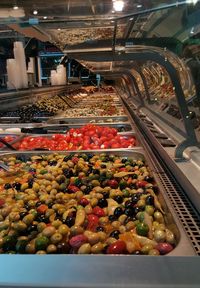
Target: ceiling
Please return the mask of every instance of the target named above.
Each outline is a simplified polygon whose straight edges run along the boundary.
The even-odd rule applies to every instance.
[[[17,39],[23,35],[30,38],[36,38],[44,42],[49,41],[57,46],[66,52],[76,50],[100,49],[111,50],[121,46],[129,46],[134,45],[134,42],[145,39],[147,46],[150,39],[160,39],[160,44],[162,47],[162,38],[175,39],[179,42],[183,43],[200,32],[200,1],[195,4],[186,4],[186,1],[163,0],[164,1],[152,0],[124,0],[124,6],[122,11],[115,11],[113,7],[114,3],[119,0],[45,0],[26,0],[22,1],[18,0],[0,0],[0,38],[10,38]],[[12,5],[17,5],[18,9],[14,10]],[[37,15],[32,13],[37,9]],[[187,3],[193,1],[187,0]]]

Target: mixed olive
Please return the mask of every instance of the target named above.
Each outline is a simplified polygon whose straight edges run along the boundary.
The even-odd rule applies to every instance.
[[[149,169],[142,159],[136,160],[126,157],[121,157],[111,154],[92,154],[88,153],[52,154],[34,155],[30,157],[23,155],[9,156],[2,159],[10,168],[10,172],[0,171],[0,253],[39,254],[124,254],[147,255],[164,255],[173,250],[176,244],[175,234],[165,224],[165,214],[158,199],[158,189]]]

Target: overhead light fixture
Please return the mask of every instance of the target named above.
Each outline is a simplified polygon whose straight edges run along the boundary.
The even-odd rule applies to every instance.
[[[16,5],[14,5],[13,8],[14,10],[18,10],[20,8]]]
[[[43,16],[43,19],[47,19],[47,16]]]
[[[35,8],[35,10],[33,10],[33,14],[36,15],[38,14],[38,12]]]
[[[123,10],[124,6],[124,1],[122,0],[115,0],[113,3],[113,9],[117,12],[121,12]]]
[[[187,4],[191,4],[196,5],[199,0],[187,0],[186,2]]]

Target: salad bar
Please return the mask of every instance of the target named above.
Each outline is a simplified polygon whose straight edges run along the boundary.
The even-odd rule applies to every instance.
[[[142,138],[114,89],[109,87],[98,90],[86,87],[84,92],[80,89],[70,94],[57,95],[48,99],[47,95],[38,100],[34,106],[44,110],[40,115],[44,122],[36,123],[28,121],[34,119],[38,122],[41,118],[29,113],[30,117],[20,117],[17,121],[22,123],[11,124],[13,117],[6,117],[8,123],[0,125],[5,139],[9,140],[14,150],[21,150],[12,154],[8,153],[8,146],[1,146],[2,153],[1,160],[8,167],[7,171],[1,170],[0,175],[0,253],[51,254],[98,254],[179,255],[182,245],[186,245],[187,254],[193,255],[194,251],[177,222],[176,216],[171,214],[170,205],[165,202],[159,181],[154,174],[154,170],[150,159],[144,154]],[[67,97],[73,101],[73,109],[61,101]],[[18,111],[22,111],[28,107],[22,107],[9,116],[18,116]],[[52,111],[48,116],[45,111]]]

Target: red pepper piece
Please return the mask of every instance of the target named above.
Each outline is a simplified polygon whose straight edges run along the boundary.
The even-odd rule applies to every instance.
[[[41,204],[41,205],[37,207],[37,212],[41,214],[44,214],[48,208],[48,206],[44,204]]]
[[[88,221],[87,230],[95,231],[97,226],[98,226],[99,219],[96,215],[92,214],[89,214],[88,217]]]
[[[93,208],[93,214],[94,214],[99,217],[101,217],[105,216],[105,213],[103,209],[98,206],[97,206]]]
[[[138,181],[137,183],[137,187],[140,188],[142,188],[146,186],[147,183],[148,185],[148,182],[146,181]]]
[[[4,199],[0,199],[0,208],[2,208],[5,203],[5,200]]]
[[[68,192],[74,193],[80,190],[77,186],[73,185],[69,185],[67,189],[70,191]]]

